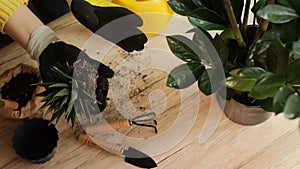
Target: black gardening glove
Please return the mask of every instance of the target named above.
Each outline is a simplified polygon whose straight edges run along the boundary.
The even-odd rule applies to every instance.
[[[108,82],[107,78],[112,78],[114,74],[113,70],[101,63],[91,58],[85,53],[73,45],[67,44],[64,42],[57,42],[55,43],[51,43],[44,49],[39,58],[41,75],[44,82],[49,82],[58,81],[58,79],[54,79],[49,73],[53,67],[57,67],[63,71],[67,64],[72,65],[76,62],[77,63],[85,61],[89,62],[91,66],[95,69],[96,73],[98,72],[99,76],[97,77],[97,81],[99,81],[101,85],[97,85],[96,91],[89,91],[92,92],[96,92],[97,100],[104,104],[100,105],[99,106],[101,112],[106,106],[106,102],[108,90]],[[78,72],[76,76],[80,79],[85,79],[86,74],[82,72]],[[92,82],[87,82],[87,84],[92,84]],[[74,70],[76,70],[76,66],[75,68]]]
[[[143,32],[138,29],[143,23],[142,19],[137,15],[129,10],[125,8],[120,7],[94,6],[87,2],[83,0],[73,0],[71,3],[71,10],[76,19],[82,24],[90,30],[95,33],[101,36],[107,40],[119,46],[125,50],[131,52],[135,50],[139,51],[144,49],[144,45],[147,41],[147,38]]]

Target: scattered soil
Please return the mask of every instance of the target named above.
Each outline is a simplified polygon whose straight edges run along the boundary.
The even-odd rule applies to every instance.
[[[11,79],[11,80],[2,87],[1,94],[3,99],[10,100],[18,102],[19,105],[18,110],[21,110],[22,107],[26,106],[26,105],[32,98],[33,91],[36,89],[36,86],[31,86],[31,84],[39,82],[38,81],[37,77],[35,74],[29,73],[21,73],[19,74]]]
[[[96,100],[102,104],[96,103],[89,103],[90,109],[90,113],[93,114],[98,114],[106,108],[107,103],[108,83],[108,79],[100,74],[104,72],[99,72],[102,70],[97,70],[94,65],[90,64],[90,62],[84,59],[81,60],[75,63],[76,67],[76,79],[78,79],[83,82],[86,82],[80,87],[83,89],[93,97],[96,97]],[[96,105],[97,106],[99,107],[97,109]]]

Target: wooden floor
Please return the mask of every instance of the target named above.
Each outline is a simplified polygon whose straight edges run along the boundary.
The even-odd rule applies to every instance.
[[[298,130],[298,120],[289,121],[281,115],[272,117],[265,122],[255,126],[242,126],[232,122],[222,115],[220,121],[215,118],[218,125],[207,125],[210,110],[218,105],[214,102],[214,97],[207,97],[195,90],[182,91],[171,89],[165,86],[167,74],[159,69],[148,69],[134,74],[128,85],[129,89],[128,97],[132,106],[137,110],[147,112],[154,109],[158,116],[158,127],[159,133],[155,134],[151,129],[133,126],[118,131],[120,135],[138,139],[138,141],[125,143],[142,150],[146,153],[151,155],[158,164],[158,169],[189,169],[193,168],[198,169],[233,169],[237,168],[250,169],[265,169],[269,168],[284,169],[300,169],[300,134]],[[7,169],[53,169],[76,169],[99,168],[103,169],[130,168],[137,168],[129,164],[125,163],[123,158],[106,151],[92,148],[77,142],[69,125],[63,120],[56,125],[59,131],[59,141],[54,158],[43,164],[33,164],[17,156],[12,147],[12,138],[15,128],[24,120],[11,120],[0,117],[0,169]],[[55,31],[59,38],[80,48],[88,48],[87,53],[92,57],[96,58],[103,53],[104,45],[111,45],[96,37],[86,41],[92,35],[73,18],[72,14],[68,14],[49,24]],[[14,43],[0,50],[0,74],[20,63],[25,63],[36,66],[36,63],[30,60],[24,49]],[[116,71],[116,77],[120,78],[130,72],[122,70],[119,66],[123,61],[134,57],[138,58],[138,53],[130,55],[115,47],[105,55],[103,62]],[[108,121],[132,116],[131,112],[122,112],[123,116],[120,115],[119,104],[121,98],[114,98],[114,94],[110,92],[108,106],[103,113],[104,117]],[[155,37],[148,42],[164,48],[165,41]],[[122,87],[122,83],[111,78],[110,83],[111,87]],[[182,106],[181,92],[185,92],[184,102]],[[100,46],[92,41],[103,41]],[[135,63],[145,65],[137,59]],[[125,107],[120,111],[128,109]],[[202,139],[199,141],[200,134]]]

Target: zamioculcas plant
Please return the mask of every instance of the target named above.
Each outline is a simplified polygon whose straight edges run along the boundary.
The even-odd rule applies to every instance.
[[[175,55],[186,63],[175,68],[171,73],[167,81],[167,86],[175,88],[185,88],[197,82],[200,90],[207,95],[218,92],[222,89],[227,88],[227,99],[233,98],[243,103],[251,105],[258,105],[262,108],[268,111],[278,113],[284,112],[286,116],[291,119],[300,117],[300,30],[300,0],[264,0],[254,1],[254,5],[251,9],[251,0],[168,0],[170,6],[177,14],[186,16],[192,25],[202,31],[208,40],[209,39],[218,53],[226,78],[222,81],[212,81],[217,74],[213,74],[217,68],[213,66],[214,58],[210,57],[206,52],[207,48],[203,42],[203,37],[201,33],[191,30],[194,34],[192,40],[184,36],[178,35],[168,36],[167,39],[170,49]],[[213,38],[208,31],[216,30],[220,31]],[[249,14],[252,13],[254,18],[252,23],[248,22]],[[212,82],[217,87],[213,89],[211,87]],[[187,65],[190,71],[185,71]],[[192,72],[193,78],[190,78]]]

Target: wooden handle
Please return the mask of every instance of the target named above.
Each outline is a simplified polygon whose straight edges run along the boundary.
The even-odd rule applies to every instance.
[[[120,119],[122,120],[117,120],[110,122],[102,124],[95,125],[86,127],[86,133],[91,134],[99,133],[107,131],[111,129],[111,128],[115,129],[119,129],[129,127],[130,125],[130,124],[129,120],[125,119]]]
[[[120,154],[122,149],[121,147],[108,142],[104,141],[100,139],[96,139],[98,140],[95,142],[99,143],[97,144],[87,135],[83,133],[81,133],[78,138],[78,141],[84,144],[86,144],[92,147],[99,149],[105,149],[105,150],[117,155],[122,155]]]
[[[17,102],[9,100],[0,99],[0,107],[2,108],[14,110],[18,108],[19,106]]]

